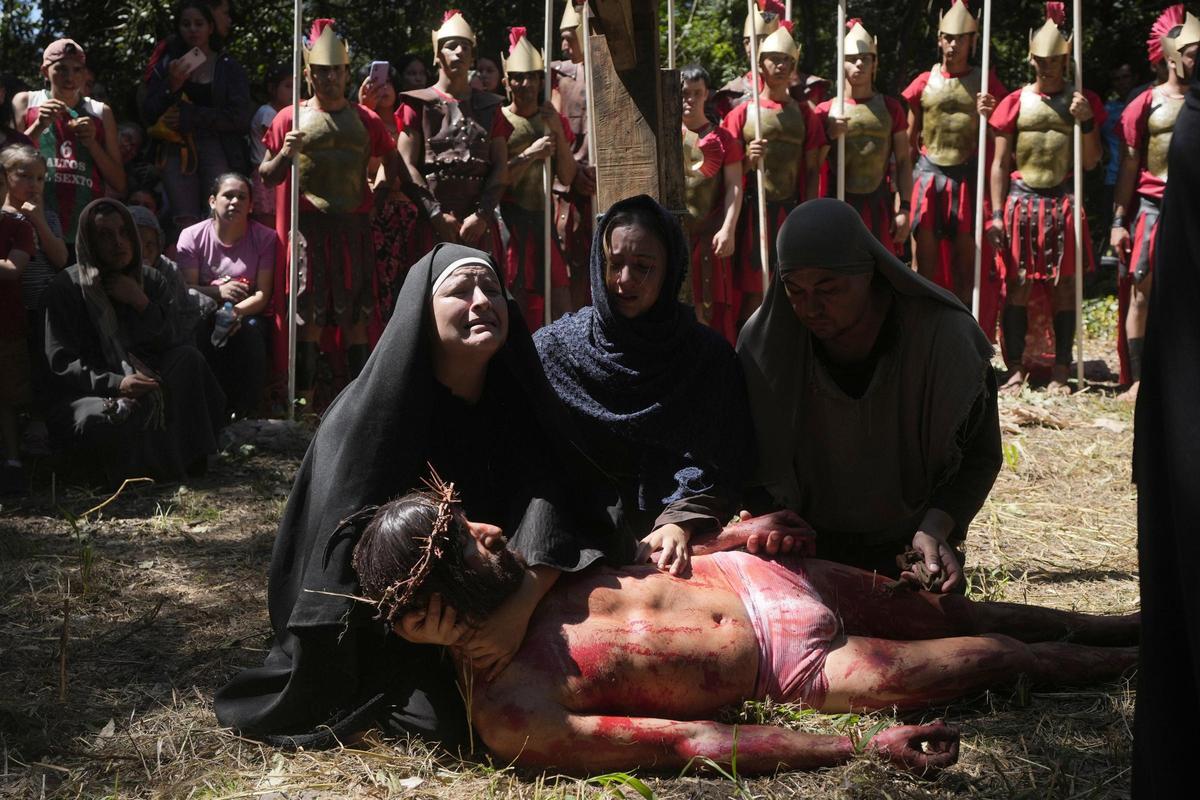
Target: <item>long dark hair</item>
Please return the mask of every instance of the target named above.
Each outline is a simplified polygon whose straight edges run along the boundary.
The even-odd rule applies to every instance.
[[[214,16],[210,4],[204,0],[183,0],[174,10],[172,26],[172,33],[169,40],[168,55],[173,59],[182,55],[189,49],[179,32],[179,28],[184,11],[195,9],[206,19],[212,31],[209,42],[209,48],[215,52],[223,51],[225,42],[218,32]]]

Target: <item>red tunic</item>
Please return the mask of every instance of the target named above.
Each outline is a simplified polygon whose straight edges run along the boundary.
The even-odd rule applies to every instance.
[[[709,126],[707,131],[696,143],[704,157],[699,172],[705,178],[712,178],[716,183],[712,196],[714,201],[703,218],[689,221],[691,248],[691,275],[693,287],[693,302],[699,316],[720,333],[732,344],[736,344],[738,314],[742,297],[735,278],[732,258],[718,258],[713,254],[712,239],[724,221],[724,198],[726,189],[723,172],[724,166],[742,161],[744,157],[741,141],[723,127]]]

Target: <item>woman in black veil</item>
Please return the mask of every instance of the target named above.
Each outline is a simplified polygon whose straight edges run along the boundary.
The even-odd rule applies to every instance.
[[[264,666],[241,671],[214,699],[220,723],[282,746],[322,747],[376,724],[393,733],[418,735],[453,749],[467,741],[466,717],[449,662],[441,660],[437,646],[460,634],[448,609],[404,619],[402,639],[373,620],[373,607],[352,600],[359,587],[350,559],[361,526],[343,523],[359,511],[421,486],[431,467],[458,489],[474,533],[494,540],[497,526],[529,565],[522,589],[471,637],[467,651],[484,675],[501,671],[521,641],[531,610],[561,571],[579,570],[606,554],[615,564],[630,560],[635,542],[623,540],[601,519],[587,519],[563,499],[578,496],[561,485],[565,471],[552,450],[564,439],[554,434],[558,408],[543,375],[529,333],[487,253],[458,245],[440,244],[411,268],[401,289],[393,315],[363,372],[331,405],[301,465],[276,538],[269,575],[268,604],[275,639]]]

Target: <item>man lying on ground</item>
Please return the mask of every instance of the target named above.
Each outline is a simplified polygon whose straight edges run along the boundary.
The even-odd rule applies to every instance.
[[[1016,604],[972,602],[964,597],[917,591],[861,570],[831,562],[787,556],[771,562],[738,550],[751,537],[802,523],[789,511],[734,523],[705,543],[695,543],[689,579],[675,578],[652,565],[593,569],[561,578],[535,610],[522,645],[508,669],[491,682],[472,678],[456,645],[518,586],[523,570],[511,550],[492,551],[468,532],[451,487],[439,483],[434,494],[412,493],[380,507],[365,527],[352,559],[365,596],[378,604],[381,620],[399,630],[440,628],[456,662],[475,730],[496,756],[525,766],[583,773],[640,768],[679,769],[698,756],[729,764],[735,747],[735,727],[714,722],[720,708],[752,699],[804,704],[824,712],[925,708],[1026,676],[1038,684],[1082,684],[1115,679],[1137,662],[1138,615],[1103,617]],[[801,733],[774,726],[741,725],[736,732],[737,767],[744,773],[832,766],[854,759],[856,748],[848,737]],[[958,730],[940,722],[883,729],[866,747],[914,774],[931,774],[956,762]]]

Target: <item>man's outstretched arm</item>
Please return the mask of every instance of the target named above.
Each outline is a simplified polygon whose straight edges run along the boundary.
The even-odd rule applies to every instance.
[[[796,512],[782,510],[751,518],[748,512],[742,511],[740,519],[715,532],[695,535],[691,541],[692,555],[702,555],[733,550],[746,549],[753,553],[775,555],[790,553],[799,556],[812,556],[815,551],[815,531]]]
[[[694,760],[709,759],[727,768],[736,757],[737,770],[744,774],[770,773],[783,769],[811,769],[845,764],[857,754],[850,737],[803,733],[777,727],[757,725],[731,726],[709,721],[678,721],[637,717],[579,715],[559,709],[542,714],[520,714],[521,726],[501,717],[518,713],[511,706],[499,715],[477,714],[476,724],[478,732],[496,756],[525,766],[581,774],[634,769],[680,770]],[[899,726],[876,733],[864,749],[880,754],[895,765],[919,775],[931,775],[957,762],[959,739],[958,730],[939,722],[918,726]]]

